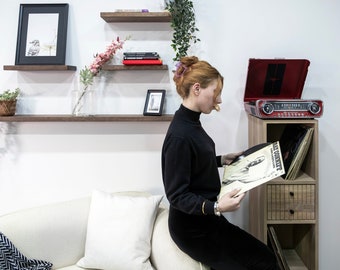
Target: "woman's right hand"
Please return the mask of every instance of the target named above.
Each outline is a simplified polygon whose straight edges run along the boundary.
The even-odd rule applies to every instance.
[[[240,189],[235,189],[228,193],[227,193],[221,197],[218,201],[218,210],[221,212],[231,212],[237,210],[239,207],[240,209],[240,204],[243,199],[244,198],[246,193],[242,193],[238,195],[237,194],[239,193]]]
[[[222,165],[228,165],[235,159],[240,156],[245,152],[243,151],[241,152],[235,153],[231,153],[224,155],[222,155],[221,160]]]

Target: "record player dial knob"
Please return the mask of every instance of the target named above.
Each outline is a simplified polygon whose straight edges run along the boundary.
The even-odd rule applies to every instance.
[[[266,114],[270,114],[273,113],[274,109],[274,106],[270,103],[264,103],[262,107],[262,111]]]
[[[309,104],[308,109],[312,114],[316,114],[320,112],[321,109],[318,103],[313,102]]]

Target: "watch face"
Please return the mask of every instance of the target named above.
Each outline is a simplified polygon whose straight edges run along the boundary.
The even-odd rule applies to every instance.
[[[220,214],[222,213],[218,210],[218,206],[217,202],[215,202],[214,207],[214,214],[218,216],[222,215]]]

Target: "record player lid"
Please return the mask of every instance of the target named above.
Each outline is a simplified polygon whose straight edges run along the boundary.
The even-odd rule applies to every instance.
[[[309,60],[303,59],[257,59],[251,58],[249,61],[247,78],[244,99],[245,102],[249,102],[261,99],[300,99],[302,93],[310,62]]]

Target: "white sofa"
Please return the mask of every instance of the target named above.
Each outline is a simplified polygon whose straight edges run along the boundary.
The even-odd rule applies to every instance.
[[[14,245],[22,254],[30,259],[44,260],[53,263],[53,269],[66,270],[78,270],[83,269],[76,265],[79,260],[84,256],[87,231],[88,218],[90,207],[91,197],[84,198],[27,209],[0,216],[0,230]],[[167,224],[168,214],[168,209],[161,204],[158,210],[153,229],[151,241],[151,253],[150,260],[153,267],[158,270],[208,270],[208,268],[196,261],[195,261],[178,249],[170,237]]]

